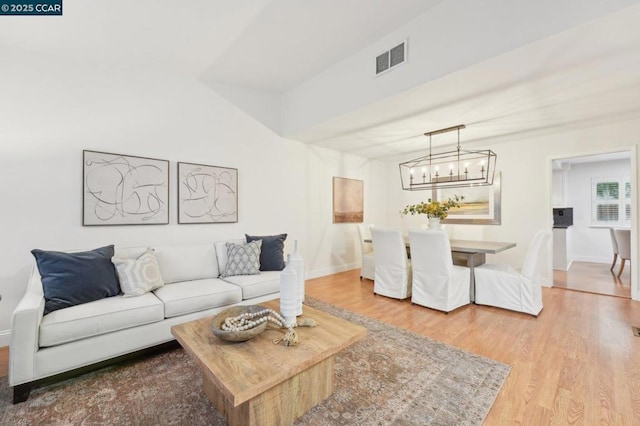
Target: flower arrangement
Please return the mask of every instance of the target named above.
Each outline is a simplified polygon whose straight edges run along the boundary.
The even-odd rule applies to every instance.
[[[449,209],[456,207],[460,207],[460,203],[465,197],[455,195],[453,199],[449,198],[448,201],[440,202],[430,199],[426,202],[421,202],[414,205],[408,205],[400,212],[402,216],[410,214],[412,215],[419,214],[426,214],[428,218],[435,218],[444,219],[447,217]]]

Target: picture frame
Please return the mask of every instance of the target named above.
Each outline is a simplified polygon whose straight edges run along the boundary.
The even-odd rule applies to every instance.
[[[158,159],[88,150],[83,150],[83,226],[130,225],[163,225],[169,223],[169,161]]]
[[[225,167],[183,162],[178,162],[177,168],[178,184],[178,224],[238,223],[238,169]]]
[[[493,185],[485,186],[477,186],[433,189],[432,194],[432,200],[445,201],[449,198],[454,199],[455,195],[465,197],[460,203],[462,207],[450,209],[447,218],[440,222],[444,224],[465,224],[488,225],[501,225],[501,173],[499,172],[494,176]]]
[[[338,177],[333,177],[333,223],[363,223],[364,213],[364,182],[361,180]]]

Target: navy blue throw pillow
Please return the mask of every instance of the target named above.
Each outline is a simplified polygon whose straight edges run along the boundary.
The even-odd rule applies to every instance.
[[[285,266],[284,257],[284,241],[286,240],[287,234],[282,234],[270,236],[250,236],[245,234],[247,244],[248,243],[257,240],[262,240],[262,244],[260,256],[260,271],[279,271],[283,270]]]
[[[110,245],[89,251],[72,253],[59,252],[35,249],[31,251],[35,258],[41,277],[45,300],[44,315],[56,310],[118,295],[120,291],[114,266],[111,261],[114,254],[114,246]]]

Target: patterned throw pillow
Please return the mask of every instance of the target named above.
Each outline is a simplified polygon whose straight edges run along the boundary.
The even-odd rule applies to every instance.
[[[246,244],[237,244],[228,242],[226,243],[227,257],[227,261],[225,269],[221,275],[221,277],[225,277],[241,275],[255,275],[259,274],[260,262],[260,255],[262,242],[260,239]]]
[[[163,286],[164,282],[161,276],[159,267],[154,250],[150,248],[136,259],[128,259],[112,257],[112,262],[116,269],[120,284],[121,289],[125,297],[139,296]]]

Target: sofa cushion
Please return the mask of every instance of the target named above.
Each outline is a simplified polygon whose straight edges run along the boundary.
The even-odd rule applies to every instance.
[[[114,256],[118,258],[129,259],[135,259],[139,257],[147,251],[149,247],[122,247],[116,246],[114,249]]]
[[[262,240],[262,245],[260,257],[260,271],[279,271],[283,270],[285,266],[284,257],[284,241],[286,240],[287,234],[283,234],[268,236],[252,236],[244,234],[247,242]]]
[[[225,277],[239,275],[255,275],[260,273],[259,269],[260,265],[260,260],[261,241],[254,241],[250,243],[237,244],[229,242],[226,243],[227,255],[227,261],[225,270],[221,272],[221,277]]]
[[[45,302],[44,314],[46,315],[56,310],[118,295],[120,291],[114,266],[111,262],[111,258],[114,254],[114,246],[110,245],[89,251],[68,253],[64,252],[46,251],[36,249],[32,250],[41,276]]]
[[[115,265],[121,289],[125,297],[130,297],[139,296],[161,287],[164,285],[156,257],[153,249],[149,249],[135,259],[131,259],[112,257],[112,263]]]
[[[159,321],[164,320],[164,308],[162,302],[152,293],[148,293],[139,297],[131,298],[126,298],[121,295],[58,310],[44,317],[40,325],[39,345],[42,347],[59,345],[73,341]]]
[[[266,272],[262,272],[258,275],[233,276],[224,278],[225,281],[236,285],[242,288],[242,299],[244,300],[278,292],[280,291],[280,271],[268,271]]]
[[[214,244],[200,244],[198,245],[170,246],[163,246],[155,247],[156,256],[160,267],[160,271],[165,284],[209,278],[217,278],[219,274]]]
[[[165,310],[165,317],[169,318],[190,313],[232,304],[242,301],[242,291],[240,287],[226,282],[216,278],[180,282],[168,285],[154,291],[154,293],[164,304]]]
[[[222,241],[214,243],[215,247],[218,264],[218,270],[222,273],[226,268],[227,258],[227,254],[226,243],[231,242],[237,244],[241,244],[245,243],[245,239],[234,239],[232,240]]]

